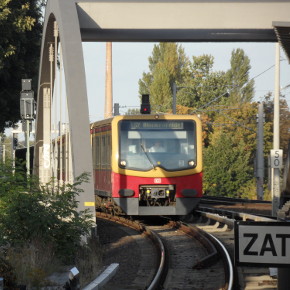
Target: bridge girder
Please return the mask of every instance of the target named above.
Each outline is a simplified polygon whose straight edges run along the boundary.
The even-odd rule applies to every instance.
[[[74,177],[80,176],[84,172],[92,173],[92,158],[90,146],[90,138],[89,115],[86,86],[85,73],[83,58],[82,44],[78,17],[74,1],[53,0],[49,0],[47,4],[46,9],[42,43],[39,75],[37,116],[36,123],[36,131],[35,170],[38,175],[42,169],[43,146],[47,139],[45,135],[50,134],[43,129],[46,124],[44,124],[44,99],[46,91],[50,89],[50,74],[49,51],[49,45],[54,42],[54,22],[57,21],[59,32],[59,38],[61,42],[63,55],[63,64],[65,75],[66,90],[68,111],[70,126],[70,134],[72,157],[72,166]],[[94,213],[93,201],[94,203],[94,194],[93,183],[91,179],[91,182],[81,185],[84,192],[80,197],[79,209],[82,210],[89,207]],[[52,74],[55,75],[55,70]]]

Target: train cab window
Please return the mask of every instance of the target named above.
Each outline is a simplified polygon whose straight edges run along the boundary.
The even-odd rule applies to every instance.
[[[197,165],[196,154],[196,123],[192,120],[123,120],[119,122],[120,141],[119,139],[120,154],[119,167],[135,170],[147,171],[159,166],[168,171],[184,170],[193,168]]]

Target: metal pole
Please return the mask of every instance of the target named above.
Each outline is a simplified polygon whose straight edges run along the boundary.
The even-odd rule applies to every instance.
[[[12,140],[11,144],[12,150],[12,173],[14,176],[15,172],[15,152],[14,143],[15,133],[12,133]]]
[[[263,200],[263,194],[264,174],[264,167],[263,140],[263,131],[264,115],[263,104],[262,102],[258,104],[258,120],[257,141],[257,199],[259,200]]]
[[[280,109],[279,105],[280,85],[280,47],[278,42],[276,45],[275,78],[275,84],[274,107],[274,113],[273,136],[273,149],[278,151],[280,146],[279,121]],[[280,202],[280,169],[278,168],[273,168],[272,171],[272,216],[277,216],[277,212],[279,208]]]
[[[60,130],[59,134],[60,138],[60,178],[59,178],[62,182],[64,181],[63,168],[63,127],[62,129],[63,124],[62,111],[63,110],[62,105],[63,100],[62,97],[62,74],[63,70],[62,57],[62,50],[60,44],[59,47],[59,59],[60,63],[59,76],[60,83],[59,87],[59,91],[60,113]]]
[[[176,97],[177,89],[175,81],[173,84],[173,95],[172,110],[173,114],[176,114]]]
[[[2,154],[3,159],[3,163],[5,164],[6,158],[6,146],[4,145],[2,145],[2,149],[3,151],[2,152],[3,156]]]
[[[280,108],[279,104],[280,88],[280,47],[278,42],[276,45],[276,61],[275,84],[274,108],[274,112],[273,147],[274,150],[279,150],[280,144],[279,125],[279,120]],[[273,175],[272,184],[272,215],[277,217],[277,212],[279,208],[280,204],[280,168],[273,168],[272,171]],[[278,268],[278,290],[285,290],[289,289],[290,281],[290,268]]]
[[[58,110],[57,93],[55,89],[54,98],[54,149],[55,173],[54,175],[56,179],[55,181],[59,180],[58,174],[59,166],[58,168],[59,161],[59,153],[58,142],[57,142],[59,134],[58,129],[59,128],[57,119],[58,115]],[[57,69],[57,65],[58,45],[58,26],[56,20],[54,23],[54,36],[55,40],[54,45],[54,79],[56,85]]]
[[[105,115],[104,113],[105,118],[111,118],[112,116],[112,107],[113,97],[112,78],[112,42],[107,42],[106,45],[106,78],[105,97]]]
[[[27,150],[26,155],[26,163],[27,173],[27,177],[31,176],[30,175],[30,150],[29,139],[30,121],[28,120],[26,120],[26,146]]]
[[[54,62],[53,46],[54,45],[50,44],[49,51],[50,73],[50,161],[51,177],[55,178],[54,173],[54,160],[53,141],[52,142],[53,137],[52,133],[53,127],[52,125],[53,121],[53,112],[52,114],[53,108],[53,60]]]

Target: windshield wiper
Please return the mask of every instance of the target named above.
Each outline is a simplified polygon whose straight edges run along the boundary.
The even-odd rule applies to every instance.
[[[140,145],[142,149],[142,150],[145,154],[147,158],[152,166],[153,170],[154,169],[156,168],[154,164],[146,151],[142,143]]]

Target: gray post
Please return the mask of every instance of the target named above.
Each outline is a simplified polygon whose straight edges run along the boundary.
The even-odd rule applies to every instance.
[[[280,121],[279,123],[280,107],[279,101],[280,91],[280,47],[278,42],[276,45],[276,62],[275,85],[274,108],[274,119],[273,142],[273,149],[278,150],[280,146],[280,138],[279,129]],[[272,195],[272,215],[277,217],[277,212],[279,208],[280,204],[280,199],[281,195],[280,190],[280,168],[272,168],[273,176],[272,183],[273,181],[272,190],[273,188]],[[290,267],[286,268],[278,268],[278,290],[285,290],[289,289],[290,281]]]
[[[26,156],[26,161],[27,177],[31,176],[30,175],[30,151],[29,138],[30,124],[30,120],[27,119],[26,122],[26,145],[27,149]]]
[[[263,200],[263,194],[264,174],[264,160],[263,147],[264,149],[263,142],[263,134],[264,114],[263,104],[262,102],[258,104],[258,116],[257,121],[258,125],[257,132],[257,180],[257,199],[259,200]]]
[[[173,84],[173,95],[172,110],[173,114],[176,114],[176,95],[177,89],[175,81]]]
[[[12,152],[12,172],[14,176],[15,173],[15,155],[14,140],[15,136],[16,136],[14,132],[12,134],[11,146]]]
[[[275,71],[275,84],[274,107],[274,113],[273,136],[273,149],[278,151],[280,146],[279,121],[280,109],[279,105],[280,85],[280,47],[278,42],[276,45],[276,59],[275,64],[276,62]],[[280,200],[280,169],[278,168],[272,168],[272,216],[277,216],[277,212],[279,208]]]
[[[3,143],[2,147],[2,151],[3,149],[2,154],[2,158],[4,165],[6,161],[6,147]]]

